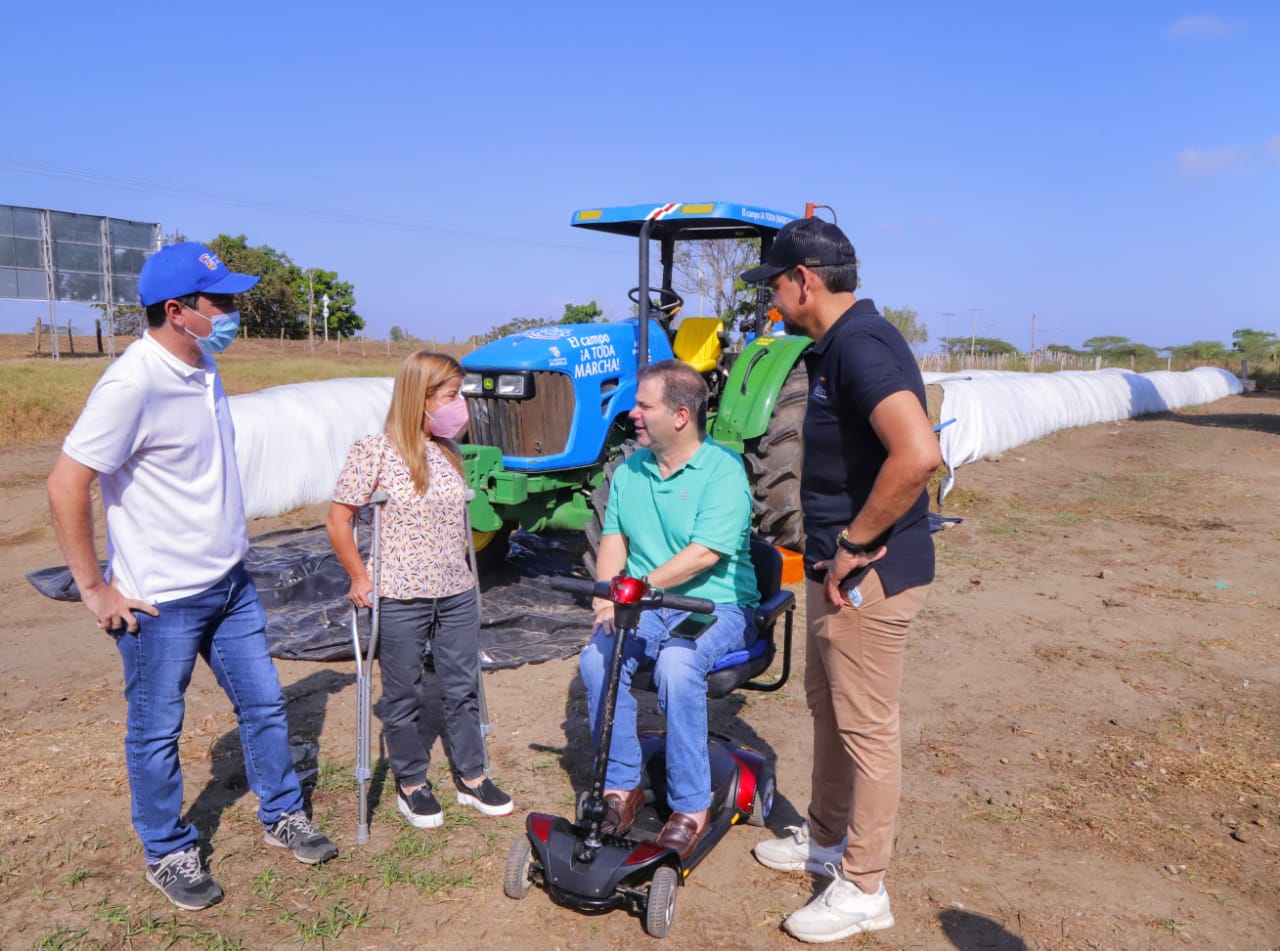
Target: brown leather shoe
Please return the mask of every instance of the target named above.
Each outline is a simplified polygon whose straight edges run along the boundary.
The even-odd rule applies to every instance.
[[[690,815],[678,812],[673,812],[656,839],[658,845],[670,848],[678,854],[682,862],[687,861],[710,822],[705,820],[701,825]]]
[[[641,786],[622,794],[611,792],[606,793],[604,798],[608,809],[607,816],[600,827],[604,834],[623,835],[630,829],[640,808],[644,803],[644,791]]]

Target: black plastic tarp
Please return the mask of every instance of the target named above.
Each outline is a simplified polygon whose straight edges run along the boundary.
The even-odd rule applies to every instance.
[[[513,535],[507,559],[501,568],[485,573],[481,588],[482,624],[480,639],[483,666],[494,670],[572,656],[584,646],[591,630],[592,613],[571,595],[552,590],[546,583],[551,576],[570,574],[581,562],[581,535],[534,535],[518,532]],[[267,634],[272,656],[284,659],[326,661],[352,659],[351,606],[346,597],[350,580],[333,553],[323,527],[278,531],[254,538],[246,562],[268,616]],[[79,594],[67,568],[59,566],[32,572],[26,578],[43,594],[56,600],[79,601]],[[358,620],[362,646],[367,645],[368,611],[362,611]]]

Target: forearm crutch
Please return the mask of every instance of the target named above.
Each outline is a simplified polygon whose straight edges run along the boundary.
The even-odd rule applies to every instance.
[[[382,511],[387,499],[386,492],[380,489],[375,491],[370,500],[373,509],[371,546],[372,576],[373,587],[370,598],[370,635],[366,652],[362,654],[358,629],[358,607],[353,603],[351,613],[351,629],[357,676],[357,717],[355,771],[359,794],[356,842],[363,845],[369,841],[368,795],[372,772],[371,729],[371,680],[372,664],[377,650],[380,625],[380,539]],[[353,523],[353,533],[358,547],[359,524]]]
[[[483,678],[483,653],[481,649],[477,664],[477,690],[483,758],[483,773],[486,778],[492,779],[492,772],[487,743],[491,728]],[[475,497],[475,491],[469,487],[466,490],[466,504],[464,504],[464,527],[467,538],[470,564],[476,583],[476,595],[479,624],[483,623],[480,582],[474,536],[471,526],[469,514],[469,504]]]

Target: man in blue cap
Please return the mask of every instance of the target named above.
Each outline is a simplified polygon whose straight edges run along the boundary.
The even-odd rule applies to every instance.
[[[125,745],[134,826],[144,848],[147,880],[183,910],[199,910],[221,901],[223,892],[200,859],[197,828],[182,821],[183,783],[178,753],[187,689],[197,657],[204,658],[236,709],[248,783],[259,798],[266,843],[290,849],[298,860],[312,865],[335,857],[338,848],[309,822],[292,762],[284,701],[265,635],[265,615],[243,562],[248,543],[231,414],[213,355],[227,347],[239,330],[236,295],[251,289],[260,278],[231,272],[207,246],[186,242],[164,247],[148,259],[139,278],[140,301],[147,313],[147,332],[104,372],[66,441],[47,481],[53,525],[82,599],[101,629],[114,639],[122,657],[128,713]],[[107,527],[108,568],[104,577],[94,546],[91,486],[95,478],[100,486]]]

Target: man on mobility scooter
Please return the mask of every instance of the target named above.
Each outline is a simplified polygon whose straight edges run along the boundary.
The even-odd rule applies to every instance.
[[[685,634],[694,618],[684,611],[661,609],[642,614],[636,636],[625,647],[604,790],[609,809],[603,832],[625,834],[643,804],[642,751],[636,728],[636,702],[629,689],[634,674],[644,665],[652,667],[659,703],[667,718],[666,757],[667,803],[672,811],[656,841],[687,860],[706,831],[712,798],[707,726],[706,675],[723,656],[748,646],[756,637],[752,610],[760,600],[749,548],[751,493],[740,457],[706,437],[707,386],[697,372],[681,361],[667,360],[644,367],[638,375],[636,406],[631,413],[639,448],[613,475],[596,568],[598,581],[622,574],[645,579],[653,587],[688,597],[705,598],[715,604],[714,619],[696,639]],[[613,602],[595,599],[595,633],[580,658],[594,741],[599,746],[608,668],[615,634]]]

